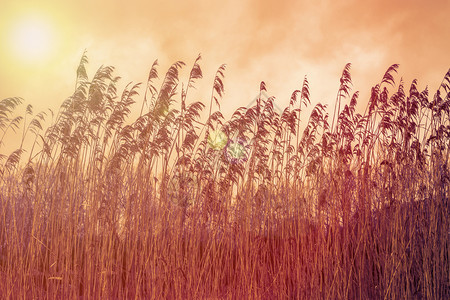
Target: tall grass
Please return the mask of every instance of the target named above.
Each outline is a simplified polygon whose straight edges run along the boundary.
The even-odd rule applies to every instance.
[[[14,117],[14,111],[24,101],[18,97],[0,101],[0,143],[13,131],[20,136],[20,146],[8,156],[1,156],[0,191],[0,292],[3,298],[163,299],[314,299],[318,298],[337,299],[450,298],[449,259],[449,204],[450,70],[431,99],[427,89],[420,91],[415,79],[407,90],[403,81],[395,82],[398,65],[391,66],[372,90],[364,114],[357,113],[358,92],[351,93],[350,63],[344,67],[331,117],[325,104],[316,103],[308,119],[300,114],[311,103],[308,79],[292,95],[288,105],[281,114],[274,110],[274,96],[267,99],[260,96],[252,107],[237,109],[228,121],[218,110],[224,91],[225,65],[216,71],[209,103],[190,102],[189,91],[202,76],[199,57],[195,60],[186,84],[180,83],[179,72],[186,64],[175,62],[160,79],[157,60],[152,66],[145,86],[129,84],[120,94],[116,88],[119,81],[112,67],[100,67],[90,80],[86,71],[87,57],[84,53],[77,70],[74,93],[66,99],[50,122],[46,113],[33,114],[32,106],[28,106],[24,117]],[[208,137],[219,130],[228,138],[228,145],[222,150],[208,142]],[[230,159],[229,147],[238,141],[245,141],[244,156]],[[140,97],[143,93],[138,118],[131,117],[132,106]],[[24,148],[24,141],[32,141],[30,149]],[[262,81],[259,95],[267,91]],[[44,129],[44,121],[52,123]]]

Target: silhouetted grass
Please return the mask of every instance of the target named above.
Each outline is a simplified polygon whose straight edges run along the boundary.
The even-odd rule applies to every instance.
[[[119,94],[116,87],[119,80],[112,67],[101,67],[89,80],[85,67],[88,58],[84,54],[78,68],[74,92],[49,121],[45,112],[34,115],[30,104],[24,117],[14,117],[15,110],[23,101],[19,97],[0,100],[0,146],[12,130],[19,136],[20,146],[8,156],[1,156],[0,192],[0,293],[4,298],[167,299],[343,299],[450,298],[449,275],[449,202],[450,70],[431,100],[427,89],[419,91],[416,79],[406,90],[404,82],[394,83],[398,65],[389,67],[380,83],[373,87],[364,114],[357,113],[358,92],[351,93],[350,63],[343,70],[330,124],[326,105],[316,103],[308,119],[299,116],[310,103],[309,82],[305,77],[301,88],[293,93],[288,105],[281,114],[273,110],[273,97],[266,99],[260,96],[254,106],[238,108],[228,121],[217,110],[224,92],[225,66],[221,66],[216,73],[209,103],[189,102],[188,91],[202,76],[199,56],[195,61],[186,84],[180,83],[179,70],[186,64],[177,61],[159,81],[157,60],[152,66],[144,89],[138,84],[130,84]],[[229,142],[213,146],[207,136],[221,130]],[[144,94],[139,115],[134,119],[131,114],[132,106],[139,97],[138,91]],[[232,146],[242,147],[243,153],[228,152]],[[204,121],[200,116],[204,108],[208,113]],[[262,81],[259,95],[267,91]],[[31,141],[30,149],[24,147],[24,141]]]

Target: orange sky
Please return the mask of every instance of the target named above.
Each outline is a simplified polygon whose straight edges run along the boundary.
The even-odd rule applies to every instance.
[[[246,106],[258,92],[260,80],[266,82],[269,94],[277,97],[278,106],[283,107],[287,104],[292,91],[301,87],[305,74],[310,82],[312,102],[333,103],[339,84],[340,73],[347,62],[352,63],[354,90],[361,90],[360,103],[367,101],[370,87],[379,81],[388,67],[394,63],[400,63],[399,76],[403,76],[407,84],[416,77],[421,88],[429,84],[433,94],[450,65],[450,24],[449,20],[450,1],[389,0],[373,1],[356,0],[342,1],[323,0],[313,1],[276,1],[254,0],[213,1],[209,0],[193,1],[156,0],[140,1],[86,1],[30,1],[2,1],[0,16],[0,99],[19,95],[38,109],[55,108],[73,91],[76,68],[84,49],[88,50],[89,64],[88,72],[92,75],[100,65],[114,65],[123,83],[145,81],[153,61],[159,58],[161,78],[172,62],[182,59],[187,65],[182,80],[186,81],[189,70],[198,53],[202,54],[202,66],[205,78],[197,83],[198,91],[191,95],[191,101],[208,100],[215,71],[223,63],[227,64],[225,84],[226,93],[222,103],[222,110],[226,116],[239,106]],[[28,61],[11,53],[13,48],[7,37],[19,19],[37,15],[53,27],[53,38],[50,57],[38,61]]]

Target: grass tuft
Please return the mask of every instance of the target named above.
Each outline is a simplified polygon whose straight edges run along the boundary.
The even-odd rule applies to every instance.
[[[19,147],[10,154],[0,156],[0,293],[4,298],[97,299],[356,299],[450,299],[449,276],[449,206],[450,70],[431,99],[427,88],[420,92],[417,79],[407,89],[404,82],[394,80],[399,65],[390,66],[380,82],[373,87],[363,115],[356,110],[359,92],[353,92],[349,63],[343,71],[330,125],[327,105],[315,103],[309,118],[301,118],[301,112],[311,103],[309,85],[306,76],[301,87],[292,94],[288,106],[280,113],[274,110],[274,97],[261,97],[267,90],[264,81],[260,86],[260,95],[253,106],[238,108],[228,121],[219,112],[225,81],[225,65],[220,66],[215,75],[207,117],[202,120],[205,103],[189,101],[189,91],[203,76],[198,55],[185,85],[179,73],[186,63],[179,61],[171,66],[156,89],[159,77],[157,60],[151,67],[137,118],[132,117],[133,106],[140,97],[141,85],[129,83],[119,95],[114,67],[100,67],[90,80],[86,71],[87,57],[85,52],[77,69],[75,89],[49,121],[44,111],[35,115],[29,104],[23,116],[13,116],[23,101],[20,97],[0,100],[0,148],[7,134],[21,134]]]

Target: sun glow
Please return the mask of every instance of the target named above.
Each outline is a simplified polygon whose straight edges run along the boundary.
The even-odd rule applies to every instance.
[[[20,20],[13,26],[9,36],[10,48],[13,53],[13,55],[19,59],[29,63],[42,61],[48,58],[52,51],[54,43],[54,33],[50,24],[43,19],[36,17],[28,17],[28,18]]]

